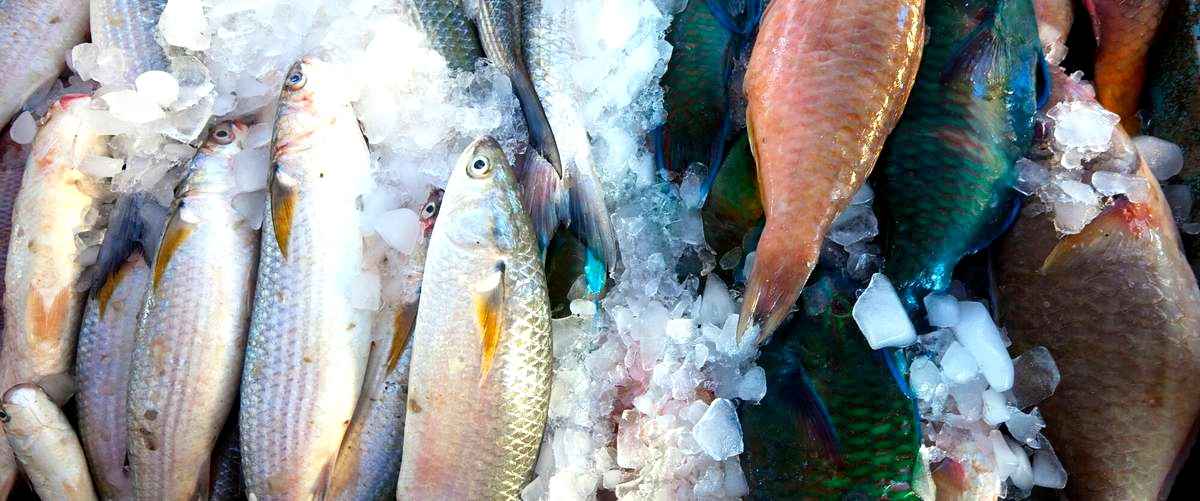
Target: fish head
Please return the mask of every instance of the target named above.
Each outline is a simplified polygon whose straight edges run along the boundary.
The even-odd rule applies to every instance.
[[[236,168],[255,168],[252,164],[235,162],[234,158],[244,150],[249,130],[246,124],[236,119],[219,123],[210,130],[208,136],[189,164],[185,176],[180,182],[176,190],[176,196],[181,196],[194,191],[225,191],[236,188]]]
[[[276,159],[291,152],[305,150],[309,138],[322,129],[339,127],[338,120],[345,120],[348,115],[345,111],[352,99],[352,89],[338,66],[307,56],[293,64],[284,78],[278,103],[274,134],[274,154]]]
[[[48,398],[40,387],[33,383],[22,383],[12,387],[5,392],[0,407],[0,421],[7,433],[18,436],[27,436],[36,432],[39,426],[45,423],[54,423],[53,416],[42,416],[45,407],[42,401],[48,401]]]
[[[442,204],[444,194],[444,190],[439,188],[433,188],[425,202],[420,209],[419,216],[420,223],[423,230],[423,234],[427,239],[431,234]]]
[[[438,217],[443,222],[433,229],[434,240],[443,230],[449,241],[462,250],[476,256],[487,258],[500,258],[508,254],[528,236],[519,234],[516,222],[521,217],[528,218],[521,203],[515,176],[502,149],[493,138],[484,137],[474,141],[459,157],[449,177]]]

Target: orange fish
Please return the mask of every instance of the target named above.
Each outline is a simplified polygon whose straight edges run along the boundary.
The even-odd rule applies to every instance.
[[[764,14],[745,78],[748,123],[766,219],[746,293],[738,330],[739,339],[748,329],[756,330],[760,344],[782,323],[801,291],[815,263],[830,223],[838,216],[872,170],[884,142],[900,116],[916,76],[924,40],[924,0],[774,0]]]
[[[1146,57],[1168,1],[1164,0],[1083,0],[1092,18],[1093,29],[1097,42],[1095,65],[1095,80],[1099,102],[1107,109],[1120,115],[1123,128],[1131,135],[1137,134],[1140,128],[1140,122],[1136,115],[1146,72]]]

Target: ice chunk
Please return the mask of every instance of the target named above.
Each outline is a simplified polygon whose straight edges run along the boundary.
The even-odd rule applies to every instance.
[[[242,217],[250,227],[256,230],[260,229],[265,215],[266,203],[266,196],[265,191],[240,193],[234,196],[231,203],[234,208]]]
[[[1092,184],[1097,191],[1106,196],[1111,196],[1123,194],[1131,201],[1135,203],[1143,203],[1149,199],[1149,186],[1143,178],[1107,171],[1097,171],[1092,174]]]
[[[957,299],[950,295],[946,294],[930,294],[925,297],[923,301],[927,311],[927,317],[930,324],[936,327],[951,327],[958,323],[959,319],[959,308]]]
[[[1182,170],[1184,163],[1183,151],[1179,146],[1171,142],[1156,137],[1144,135],[1133,138],[1133,142],[1142,158],[1156,178],[1161,181],[1166,180],[1176,175]]]
[[[270,142],[272,138],[274,125],[272,122],[261,122],[251,126],[248,133],[247,143],[247,147],[252,148],[258,148],[264,146]]]
[[[1194,199],[1190,187],[1186,185],[1163,185],[1162,188],[1165,198],[1170,206],[1173,217],[1176,222],[1181,224],[1190,221]]]
[[[1064,179],[1056,181],[1056,186],[1063,194],[1053,203],[1056,228],[1061,232],[1071,234],[1080,232],[1100,211],[1100,197],[1091,186],[1075,180]]]
[[[702,299],[700,314],[700,321],[713,325],[722,325],[729,314],[736,312],[736,306],[725,284],[720,277],[714,273],[708,275],[705,281],[705,287]]]
[[[201,0],[170,0],[161,14],[158,27],[167,43],[171,45],[195,51],[203,51],[209,49],[210,43],[208,35],[207,18],[205,17]]]
[[[1010,449],[1016,460],[1016,465],[1009,477],[1013,483],[1015,487],[1023,493],[1028,493],[1032,488],[1034,484],[1034,480],[1032,468],[1028,454],[1022,446],[1010,440],[1007,440]]]
[[[703,451],[714,460],[722,460],[742,453],[743,449],[742,433],[734,405],[728,399],[718,398],[713,400],[706,412],[692,429],[692,435]]]
[[[1012,390],[1015,405],[1019,408],[1024,409],[1037,404],[1052,395],[1060,380],[1060,374],[1055,362],[1048,349],[1041,346],[1037,346],[1027,351],[1013,360],[1015,378]]]
[[[107,105],[112,116],[124,121],[136,124],[144,124],[166,117],[162,108],[155,103],[141,96],[135,90],[120,90],[112,92],[103,95],[102,99]]]
[[[901,347],[909,345],[916,341],[916,332],[893,286],[883,274],[876,273],[872,277],[867,287],[852,307],[852,316],[873,350],[888,347]]]
[[[985,390],[982,396],[984,407],[984,418],[987,423],[993,426],[997,426],[1007,420],[1011,414],[1004,396],[990,388]]]
[[[256,148],[240,151],[233,158],[235,179],[239,192],[250,192],[266,189],[269,176],[269,151],[265,148]]]
[[[1012,437],[1023,444],[1032,448],[1036,448],[1040,447],[1040,441],[1037,439],[1041,429],[1045,427],[1045,423],[1040,414],[1040,412],[1035,407],[1029,414],[1013,409],[1010,418],[1004,423]]]
[[[79,166],[79,170],[87,175],[99,178],[111,177],[118,173],[124,165],[124,160],[103,156],[91,155],[83,159]]]
[[[1016,163],[1016,167],[1018,171],[1018,181],[1016,189],[1024,195],[1029,195],[1034,193],[1048,182],[1050,178],[1048,170],[1042,165],[1027,158],[1019,158]]]
[[[940,357],[955,339],[954,333],[951,329],[943,328],[930,333],[918,336],[918,342],[923,350],[928,353],[935,356]]]
[[[993,321],[986,307],[980,302],[960,302],[960,322],[954,328],[958,340],[968,350],[978,363],[980,370],[993,389],[999,392],[1009,391],[1013,383],[1013,363],[1008,354],[999,330]]]
[[[1065,148],[1097,153],[1108,150],[1114,129],[1120,119],[1118,115],[1106,110],[1097,103],[1084,101],[1066,101],[1058,104],[1048,113],[1049,117],[1055,120],[1055,125],[1053,135],[1056,142]]]
[[[978,372],[978,365],[971,353],[958,342],[952,342],[943,355],[940,362],[943,374],[946,378],[952,382],[961,384],[970,381]]]
[[[851,205],[836,218],[831,225],[828,238],[842,246],[847,246],[863,240],[875,237],[878,233],[878,222],[870,206]]]
[[[695,321],[689,318],[679,318],[666,321],[665,331],[666,335],[674,342],[679,345],[684,346],[688,345],[696,335],[697,330]]]
[[[38,128],[36,122],[29,111],[24,111],[13,121],[9,131],[10,137],[15,143],[24,145],[32,142],[36,134]]]
[[[857,191],[850,201],[850,205],[859,205],[866,206],[871,204],[874,199],[874,192],[869,184],[863,184],[861,188]]]
[[[983,393],[987,388],[987,384],[983,378],[976,377],[964,383],[951,385],[949,391],[955,402],[958,409],[958,414],[968,421],[973,421],[978,419],[982,416],[983,408]]]
[[[385,212],[374,218],[372,222],[372,227],[376,232],[391,248],[406,254],[410,252],[418,236],[420,225],[419,218],[415,212],[407,208],[401,208]]]
[[[1007,479],[1018,466],[1018,460],[1012,449],[1010,449],[1007,440],[999,430],[992,430],[989,435],[989,441],[991,445],[996,462],[996,470],[997,476],[1001,479]],[[1021,454],[1024,454],[1022,450]]]
[[[138,95],[150,100],[162,107],[170,106],[179,96],[179,85],[174,76],[167,72],[154,70],[145,72],[136,78],[135,83]]]
[[[576,299],[570,302],[569,308],[572,314],[578,316],[587,318],[595,315],[596,311],[596,305],[594,301],[583,299]]]
[[[938,387],[943,384],[942,375],[938,368],[928,357],[920,356],[913,360],[909,368],[909,384],[920,400],[931,400]]]
[[[380,278],[377,274],[368,272],[359,274],[351,283],[350,302],[354,308],[364,310],[378,310],[381,304],[381,283]]]
[[[1051,447],[1047,446],[1034,452],[1032,470],[1034,485],[1055,489],[1061,489],[1066,486],[1067,477],[1067,473]]]
[[[735,459],[729,459],[724,462],[725,471],[724,478],[724,485],[725,495],[734,498],[740,498],[749,494],[749,489],[747,480],[742,469],[739,461]]]
[[[765,370],[761,367],[755,366],[747,370],[738,383],[737,392],[737,398],[749,402],[759,402],[765,395],[767,389],[767,385],[765,375]]]

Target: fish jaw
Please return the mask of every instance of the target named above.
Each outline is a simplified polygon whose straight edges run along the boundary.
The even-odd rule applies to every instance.
[[[1120,115],[1122,127],[1131,135],[1137,135],[1141,125],[1137,115],[1139,102],[1146,75],[1147,55],[1167,5],[1168,0],[1087,0],[1087,5],[1097,39],[1097,50],[1095,62],[1095,77],[1098,101],[1107,109]]]
[[[739,320],[739,339],[755,323],[760,327],[759,340],[768,338],[796,301],[817,259],[824,234],[871,172],[884,141],[898,120],[915,79],[924,40],[923,1],[890,0],[886,2],[862,1],[843,2],[834,10],[823,1],[797,0],[771,3],[763,19],[745,79],[748,122],[766,220]],[[866,47],[851,47],[843,42],[846,38],[869,41]],[[860,82],[850,90],[834,82]]]

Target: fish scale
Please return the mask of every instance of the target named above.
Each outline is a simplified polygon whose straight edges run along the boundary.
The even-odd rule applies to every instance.
[[[1084,0],[1093,21],[1093,32],[1098,40],[1095,62],[1095,79],[1098,102],[1107,109],[1121,116],[1121,126],[1130,134],[1136,134],[1140,128],[1140,120],[1137,116],[1142,90],[1146,75],[1146,58],[1168,2],[1167,0]]]
[[[120,59],[118,63],[123,70],[124,84],[131,85],[141,73],[153,70],[165,70],[170,66],[165,53],[156,38],[158,34],[157,26],[162,13],[166,6],[168,0],[90,0],[91,42],[101,47],[117,49]]]
[[[483,57],[483,51],[474,28],[465,10],[461,0],[405,0],[403,4],[419,27],[423,30],[431,47],[445,58],[449,67],[457,71],[473,71],[477,60]]]

